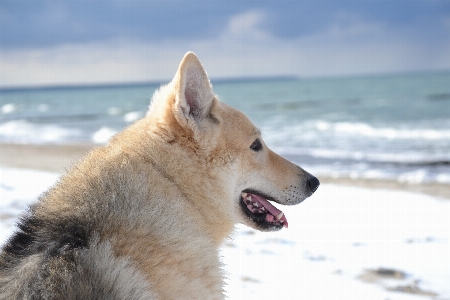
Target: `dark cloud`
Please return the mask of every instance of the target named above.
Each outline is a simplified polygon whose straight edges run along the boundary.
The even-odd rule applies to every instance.
[[[212,77],[248,77],[281,75],[310,76],[325,76],[442,70],[450,70],[450,1],[426,0],[355,1],[295,0],[264,1],[204,0],[163,1],[103,0],[0,0],[0,86],[17,86],[169,80],[178,61],[186,51],[192,50],[200,56]]]
[[[1,0],[0,5],[0,47],[5,48],[21,48],[44,47],[75,43],[82,43],[123,38],[150,42],[168,39],[200,39],[211,38],[219,35],[232,15],[251,10],[258,10],[266,12],[268,16],[267,22],[262,25],[265,31],[281,38],[294,38],[320,31],[335,22],[336,14],[343,13],[357,15],[369,22],[375,21],[398,27],[416,26],[419,22],[422,27],[417,29],[427,31],[437,27],[434,23],[443,18],[450,16],[450,1],[300,1],[296,0],[278,1],[204,1],[191,0],[135,1],[74,1]],[[440,35],[434,31],[434,35]]]

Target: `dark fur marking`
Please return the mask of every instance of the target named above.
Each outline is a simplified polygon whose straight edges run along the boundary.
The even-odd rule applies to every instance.
[[[83,248],[87,247],[89,239],[86,228],[79,224],[65,224],[65,226],[60,226],[59,231],[59,237],[55,237],[55,244],[48,248],[47,253],[50,256],[62,256],[72,250]]]
[[[42,225],[40,221],[32,217],[24,217],[19,221],[18,226],[19,230],[9,239],[4,248],[4,253],[16,257],[23,257],[35,254],[42,249],[37,249],[34,245],[37,239],[36,233]]]
[[[73,260],[73,250],[84,248],[88,247],[89,237],[89,231],[86,226],[75,219],[62,219],[55,222],[41,220],[31,215],[21,219],[18,225],[19,230],[15,232],[13,236],[6,243],[0,256],[0,268],[8,268],[12,267],[22,259],[29,256],[40,253],[45,253],[45,257],[49,258],[54,257],[63,257],[67,260]]]

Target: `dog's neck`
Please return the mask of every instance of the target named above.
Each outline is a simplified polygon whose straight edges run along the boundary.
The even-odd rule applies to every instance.
[[[154,283],[154,287],[161,296],[161,299],[174,299],[181,294],[186,295],[186,299],[223,299],[222,289],[223,285],[223,276],[218,252],[219,248],[218,239],[210,234],[203,234],[210,231],[204,218],[183,194],[177,190],[175,183],[170,180],[165,183],[153,188],[151,192],[152,198],[148,199],[148,211],[143,211],[139,214],[130,214],[132,224],[127,224],[120,229],[110,233],[117,236],[111,236],[113,251],[120,257],[130,257],[133,264],[150,282]],[[172,282],[184,282],[184,284],[172,286]],[[165,205],[161,206],[156,205],[162,201],[166,201]],[[205,282],[209,282],[207,286],[202,286]],[[156,177],[158,171],[154,171]]]
[[[202,153],[198,153],[191,149],[187,150],[179,146],[177,142],[171,143],[164,142],[168,135],[163,136],[150,130],[146,132],[137,131],[127,135],[138,139],[141,143],[129,142],[124,139],[118,139],[124,152],[134,153],[131,157],[139,157],[144,165],[142,172],[152,171],[152,179],[165,178],[160,183],[148,182],[151,189],[160,189],[161,184],[167,185],[161,192],[161,199],[166,199],[167,192],[177,199],[173,205],[181,204],[183,209],[191,208],[199,223],[195,225],[209,235],[215,247],[219,247],[232,231],[236,222],[234,214],[230,209],[230,202],[233,203],[233,195],[234,179],[232,166],[224,166],[223,162],[212,162]],[[148,128],[152,127],[151,121],[147,123]],[[211,212],[220,211],[220,216]],[[126,129],[133,131],[133,127]],[[168,155],[159,155],[166,152]],[[191,172],[194,167],[196,172]],[[204,181],[207,177],[208,184]],[[133,149],[128,145],[134,145]]]
[[[224,183],[206,185],[204,181],[205,175],[209,181],[218,179],[204,166],[198,166],[202,169],[202,178],[195,178],[183,164],[190,154],[179,151],[176,146],[153,142],[147,138],[145,142],[141,142],[142,147],[129,148],[130,143],[121,143],[122,155],[139,159],[129,166],[129,172],[144,174],[141,182],[132,182],[135,185],[148,187],[148,192],[130,201],[141,201],[141,212],[128,212],[130,224],[126,224],[118,231],[116,221],[115,232],[108,232],[103,238],[112,241],[112,249],[119,257],[130,257],[133,264],[151,282],[157,282],[154,287],[160,289],[161,299],[170,299],[181,293],[188,299],[223,299],[223,276],[218,252],[219,248],[234,228],[235,219],[231,211],[225,211],[219,216],[211,212],[217,211],[218,200],[231,201],[230,191]],[[175,155],[155,158],[150,150],[158,146],[158,153],[164,152],[164,146]],[[210,186],[224,186],[224,191],[210,190]],[[183,286],[172,287],[170,282],[185,282]],[[200,286],[207,281],[209,286]],[[173,162],[173,157],[180,158]],[[127,177],[127,173],[120,176]]]

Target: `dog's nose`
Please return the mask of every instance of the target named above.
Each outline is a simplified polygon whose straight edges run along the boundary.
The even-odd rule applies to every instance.
[[[315,177],[311,175],[308,179],[308,184],[312,193],[314,193],[316,191],[320,184],[319,180]]]

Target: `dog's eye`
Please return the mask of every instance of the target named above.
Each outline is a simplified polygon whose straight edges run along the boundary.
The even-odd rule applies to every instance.
[[[261,150],[262,150],[262,145],[260,140],[258,139],[256,139],[252,144],[250,147],[250,149],[257,152]]]

